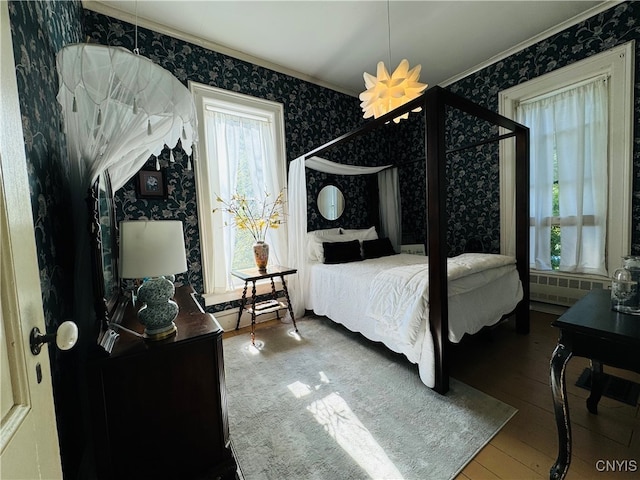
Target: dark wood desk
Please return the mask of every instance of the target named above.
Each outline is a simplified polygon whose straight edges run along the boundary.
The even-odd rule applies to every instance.
[[[274,265],[269,265],[265,271],[261,271],[257,268],[253,268],[242,270],[232,270],[232,275],[243,280],[245,282],[237,319],[236,331],[239,327],[242,314],[246,307],[248,284],[252,283],[251,307],[247,309],[251,316],[251,342],[255,346],[255,317],[263,314],[275,312],[279,319],[279,310],[288,309],[290,315],[294,326],[295,332],[298,332],[293,310],[290,300],[284,276],[297,273],[297,269]],[[261,309],[256,309],[256,282],[263,279],[270,279],[271,285],[271,299],[276,302],[272,307]],[[278,299],[274,281],[274,277],[279,277],[282,285],[282,290],[285,297],[286,303],[279,302]]]
[[[185,479],[208,478],[235,479],[237,467],[230,446],[222,339],[223,331],[212,315],[204,312],[193,296],[193,289],[187,285],[176,289],[175,301],[181,309],[176,319],[177,335],[153,342],[122,330],[109,356],[92,360],[89,366],[89,384],[95,448],[96,476],[100,479]],[[126,300],[123,304],[121,325],[139,334],[143,332],[144,326],[138,322],[135,308]]]
[[[640,373],[640,317],[616,312],[610,308],[610,290],[598,289],[590,292],[551,324],[560,329],[560,336],[552,357],[550,367],[550,379],[558,434],[559,450],[557,459],[550,472],[550,479],[561,479],[566,476],[571,460],[571,430],[569,410],[567,401],[565,371],[566,365],[573,355],[591,359],[592,377],[592,390],[587,402],[587,408],[592,414],[597,414],[597,406],[602,394],[602,366],[606,365],[634,371]]]

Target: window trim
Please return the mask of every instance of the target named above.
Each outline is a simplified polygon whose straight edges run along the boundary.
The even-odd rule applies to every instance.
[[[606,258],[607,271],[611,272],[619,267],[621,257],[630,253],[631,244],[631,212],[633,133],[634,44],[633,40],[624,44],[499,92],[499,113],[510,118],[515,118],[515,111],[520,102],[560,89],[595,76],[605,74],[609,76],[610,99],[609,110],[609,140],[608,169],[609,179]],[[500,144],[500,195],[501,253],[514,256],[515,250],[515,211],[513,206],[515,195],[515,149],[513,141],[503,140]]]
[[[268,116],[272,120],[275,134],[274,143],[278,165],[278,173],[281,177],[281,184],[286,186],[286,156],[284,126],[284,106],[280,103],[267,100],[195,82],[189,80],[188,85],[194,99],[198,121],[198,132],[199,136],[194,149],[194,168],[200,237],[201,259],[201,264],[203,283],[203,290],[202,295],[207,306],[240,298],[242,288],[240,287],[231,292],[215,293],[214,288],[210,281],[210,274],[215,268],[215,258],[213,240],[213,216],[211,212],[216,207],[212,204],[210,187],[207,180],[209,176],[209,166],[207,161],[198,161],[205,158],[206,139],[204,114],[207,104],[214,103],[225,106],[232,110],[240,110],[244,112],[254,112],[264,118],[264,113],[268,111]]]

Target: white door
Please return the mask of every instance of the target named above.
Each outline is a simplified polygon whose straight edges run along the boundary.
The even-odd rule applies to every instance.
[[[62,479],[58,441],[53,402],[48,351],[46,345],[38,356],[32,355],[29,346],[29,335],[33,326],[45,331],[27,173],[7,1],[0,0],[0,369],[0,479]]]

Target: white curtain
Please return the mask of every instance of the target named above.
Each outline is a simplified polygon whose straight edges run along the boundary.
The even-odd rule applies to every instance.
[[[283,187],[283,182],[278,172],[278,168],[274,168],[275,146],[270,127],[267,121],[216,111],[207,110],[205,124],[207,152],[211,166],[208,170],[209,174],[210,192],[224,199],[230,199],[237,191],[238,170],[242,158],[248,163],[243,171],[250,177],[250,187],[256,198],[261,199],[267,191],[274,199]],[[214,215],[214,245],[224,250],[224,268],[212,268],[214,292],[230,291],[234,289],[231,273],[236,234],[236,229],[223,227],[234,223],[231,215],[218,210]],[[286,253],[286,228],[267,230],[265,241],[270,247],[270,257],[274,264],[282,264]],[[219,205],[215,197],[210,200],[214,208]],[[214,253],[217,260],[221,257]]]
[[[228,200],[236,192],[237,178],[237,161],[221,160],[237,158],[240,129],[227,122],[226,115],[216,112],[206,112],[205,129],[206,149],[211,168],[208,169],[210,191],[212,195],[211,204],[217,208],[216,195]],[[233,249],[235,244],[236,228],[221,228],[226,223],[232,226],[233,222],[227,214],[217,210],[214,214],[214,224],[221,227],[212,230],[214,248],[223,250],[222,255],[216,255],[216,259],[222,258],[224,262],[220,267],[214,259],[214,268],[210,269],[213,278],[214,292],[219,293],[232,289],[230,270],[231,271]]]
[[[304,289],[307,284],[307,278],[308,272],[306,267],[307,259],[306,245],[307,219],[307,194],[304,157],[299,157],[290,163],[289,167],[287,195],[288,199],[288,256],[287,265],[292,266],[298,270],[297,275],[290,276],[287,281],[291,304],[296,318],[303,316],[305,311],[305,293]]]
[[[382,223],[391,230],[383,233],[393,241],[393,238],[400,238],[400,220],[393,221],[392,217],[400,218],[399,196],[394,200],[389,197],[399,193],[397,169],[395,174],[385,174],[381,181],[380,176],[383,172],[389,170],[391,166],[368,167],[340,164],[318,157],[312,157],[306,160],[303,155],[291,162],[289,167],[287,197],[288,209],[288,256],[286,264],[297,269],[297,275],[289,278],[287,282],[291,302],[295,317],[304,316],[305,306],[304,301],[308,275],[306,242],[307,224],[307,207],[306,168],[331,174],[346,175],[358,175],[379,173],[379,185],[384,184],[384,192],[380,191],[381,218],[387,219]]]
[[[399,253],[401,249],[401,215],[398,168],[390,168],[378,172],[378,181],[380,208],[380,218],[382,235],[389,238],[395,251]]]
[[[530,127],[531,144],[531,178],[530,201],[533,224],[531,228],[531,267],[542,270],[551,270],[550,234],[553,212],[552,206],[554,177],[554,155],[557,160],[557,178],[559,193],[559,211],[561,234],[561,250],[560,271],[568,272],[607,275],[605,260],[607,210],[608,94],[607,77],[599,77],[553,95],[549,95],[523,103],[518,107],[518,121]]]

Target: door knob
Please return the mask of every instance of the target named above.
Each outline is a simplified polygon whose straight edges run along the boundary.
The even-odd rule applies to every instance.
[[[76,324],[71,321],[64,321],[58,328],[56,333],[48,334],[42,334],[37,326],[31,330],[30,337],[30,347],[33,355],[38,355],[41,350],[41,346],[45,343],[49,343],[55,340],[57,347],[61,350],[69,350],[76,344],[78,336],[78,329]]]

